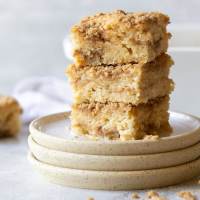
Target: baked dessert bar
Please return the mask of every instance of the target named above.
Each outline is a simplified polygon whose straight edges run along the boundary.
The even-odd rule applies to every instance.
[[[94,16],[88,17],[82,20],[79,24],[74,26],[71,31],[73,46],[73,57],[77,66],[89,65],[93,65],[95,66],[105,64],[105,65],[116,64],[121,64],[133,62],[138,63],[144,63],[152,61],[158,56],[167,51],[168,45],[168,40],[171,36],[167,32],[166,27],[169,22],[169,17],[161,13],[156,12],[128,13],[119,10],[111,13],[100,13]]]
[[[163,54],[157,58],[153,61],[145,64],[129,64],[110,66],[111,65],[103,66],[87,66],[80,68],[73,64],[67,68],[67,73],[69,78],[73,89],[75,103],[81,103],[85,102],[94,101],[105,103],[109,101],[112,102],[116,102],[131,103],[135,105],[148,102],[148,100],[158,97],[164,96],[169,94],[173,89],[173,81],[168,78],[170,68],[173,62],[168,54]]]
[[[163,131],[171,131],[170,126],[168,121],[169,117],[168,111],[169,103],[169,96],[165,96],[151,100],[148,103],[135,106],[131,104],[117,103],[107,102],[106,104],[97,102],[95,103],[90,103],[74,104],[72,107],[71,119],[72,127],[72,131],[77,134],[87,134],[97,136],[107,137],[111,139],[118,138],[122,140],[137,139],[141,139],[147,134],[158,134]]]
[[[19,104],[14,98],[6,96],[0,96],[0,137],[11,136],[15,136],[19,132],[21,127],[21,123],[20,116],[22,112],[22,110]]]

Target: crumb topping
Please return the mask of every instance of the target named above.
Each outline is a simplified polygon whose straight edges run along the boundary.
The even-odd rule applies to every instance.
[[[75,25],[73,29],[78,28],[79,31],[82,32],[86,31],[86,29],[91,29],[89,28],[94,27],[93,32],[98,29],[109,29],[113,26],[111,25],[115,25],[120,22],[121,22],[130,28],[130,27],[135,26],[141,24],[150,24],[154,23],[159,24],[163,24],[165,25],[169,23],[169,17],[159,12],[137,12],[139,13],[126,12],[121,10],[117,10],[109,13],[99,13],[93,16],[89,16],[85,18],[81,21],[79,25]]]
[[[156,25],[160,27],[160,32],[165,33],[166,31],[166,26],[169,22],[169,17],[159,12],[141,12],[137,13],[127,12],[119,10],[112,12],[108,13],[99,13],[93,16],[89,16],[85,18],[77,25],[72,28],[72,33],[78,33],[86,39],[93,41],[101,41],[105,42],[110,40],[110,36],[109,32],[115,30],[117,35],[121,37],[120,35],[126,34],[126,31],[132,29],[140,32],[134,37],[135,42],[142,42],[141,33],[143,33],[147,36],[145,40],[150,43],[153,41],[158,41],[161,39],[159,35],[153,38],[149,32],[153,26],[151,25]],[[166,34],[169,36],[166,36],[170,38],[170,34]]]

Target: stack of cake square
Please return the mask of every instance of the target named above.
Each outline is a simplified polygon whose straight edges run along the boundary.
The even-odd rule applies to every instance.
[[[123,11],[117,11],[109,13],[102,13],[83,19],[80,23],[72,28],[73,54],[75,63],[68,67],[67,72],[74,94],[74,102],[72,107],[71,118],[72,131],[77,134],[84,134],[96,137],[106,137],[112,139],[128,140],[133,139],[141,139],[149,135],[158,135],[164,131],[170,131],[169,118],[169,95],[173,89],[173,82],[169,77],[169,72],[173,62],[169,55],[166,54],[170,35],[167,31],[166,27],[169,22],[169,17],[159,12],[141,13],[127,13]]]

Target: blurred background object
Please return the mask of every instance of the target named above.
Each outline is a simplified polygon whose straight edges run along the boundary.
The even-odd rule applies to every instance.
[[[175,93],[173,93],[171,105],[173,109],[200,115],[200,109],[198,109],[198,103],[200,100],[200,94],[197,92],[200,85],[199,75],[200,69],[198,60],[200,56],[200,15],[199,11],[200,5],[200,1],[196,0],[182,0],[181,2],[178,0],[153,0],[149,1],[143,0],[128,0],[124,1],[120,0],[59,0],[37,0],[33,1],[21,0],[16,1],[12,0],[0,0],[0,24],[1,28],[0,35],[0,93],[10,94],[18,81],[34,76],[54,76],[66,80],[64,72],[66,67],[71,61],[65,57],[62,44],[65,37],[69,32],[71,26],[79,21],[82,17],[93,14],[97,12],[109,11],[117,9],[123,9],[127,11],[160,11],[169,15],[172,23],[169,27],[173,35],[170,52],[175,60],[176,64],[172,71],[172,75],[177,84]]]

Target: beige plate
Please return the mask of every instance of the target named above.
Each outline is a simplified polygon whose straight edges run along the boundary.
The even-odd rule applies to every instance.
[[[169,152],[164,153],[143,155],[123,156],[112,156],[96,155],[78,154],[52,150],[37,144],[29,135],[28,143],[29,143],[30,150],[37,159],[42,162],[60,167],[64,167],[76,169],[88,170],[111,171],[118,171],[139,170],[154,169],[175,166],[197,159],[200,155],[200,143],[192,146],[185,149]]]
[[[46,178],[50,181],[54,183],[66,186],[82,188],[94,189],[113,190],[120,190],[143,189],[147,189],[172,185],[177,184],[190,179],[196,176],[200,175],[200,158],[192,162],[174,167],[159,169],[140,171],[122,171],[118,172],[110,171],[97,171],[81,170],[65,168],[58,167],[51,165],[45,164],[39,161],[30,153],[29,159],[34,167]]]
[[[37,143],[47,148],[66,152],[87,154],[102,155],[136,155],[158,153],[175,150],[183,148],[188,147],[200,141],[200,123],[199,119],[193,116],[181,113],[171,112],[170,115],[170,123],[173,128],[173,132],[171,136],[163,137],[157,141],[149,140],[143,140],[121,141],[112,141],[104,139],[96,141],[92,140],[87,137],[77,137],[70,133],[70,121],[69,117],[70,113],[60,113],[47,116],[33,121],[30,126],[30,131],[32,136]]]

